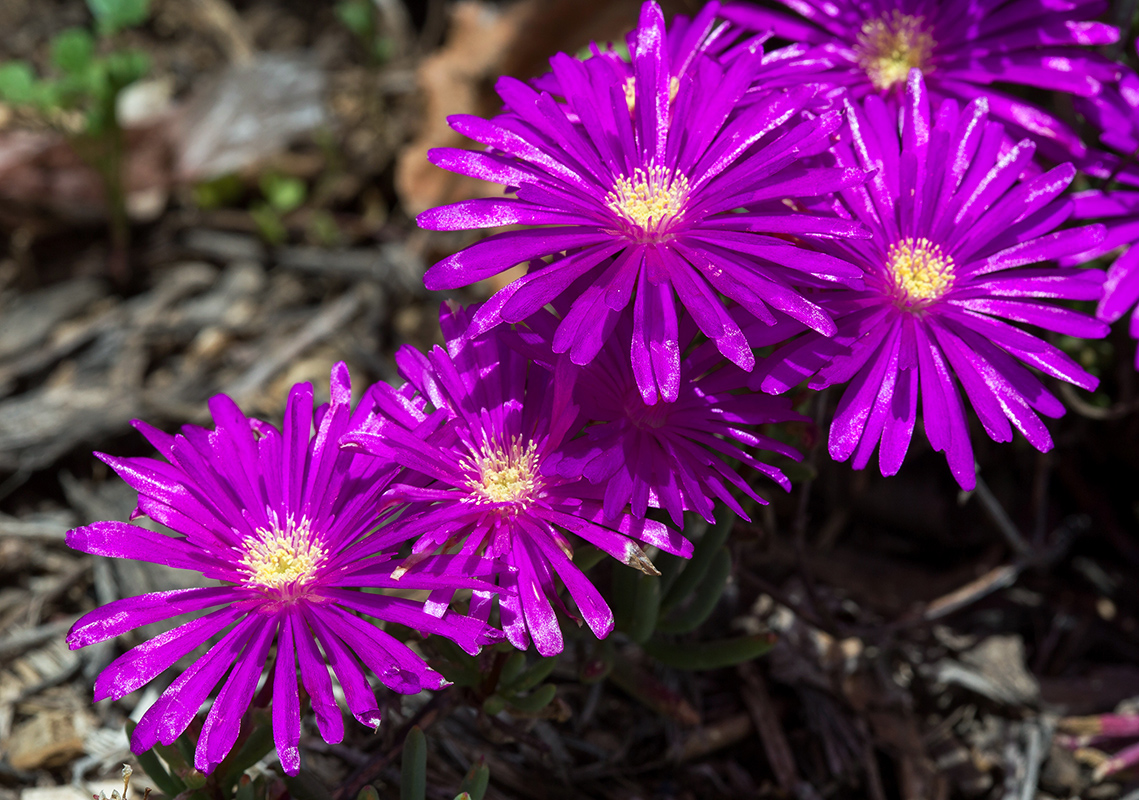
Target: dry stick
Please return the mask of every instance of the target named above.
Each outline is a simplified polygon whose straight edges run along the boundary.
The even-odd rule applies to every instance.
[[[1035,522],[1033,530],[1033,545],[1039,548],[1045,545],[1046,537],[1047,515],[1049,504],[1049,498],[1048,491],[1051,479],[1052,465],[1052,458],[1050,453],[1037,453],[1032,492],[1035,510]]]
[[[226,0],[191,0],[188,7],[197,14],[200,23],[215,34],[227,57],[234,63],[245,64],[253,60],[254,47],[240,17]]]
[[[43,644],[66,633],[78,619],[81,615],[74,615],[30,629],[16,632],[0,640],[0,662],[4,661],[19,655],[27,649]]]
[[[1014,551],[1022,558],[1027,558],[1032,555],[1033,549],[1017,528],[1003,507],[993,494],[979,473],[976,477],[976,488],[974,492],[984,508]]]
[[[1059,383],[1059,391],[1064,401],[1074,412],[1086,418],[1099,421],[1108,421],[1120,419],[1134,412],[1139,410],[1139,402],[1133,401],[1120,402],[1106,408],[1092,405],[1079,396],[1074,387],[1066,383]]]
[[[787,794],[792,794],[800,780],[792,752],[774,708],[765,683],[754,663],[747,662],[736,667],[743,682],[742,695],[778,784]]]
[[[260,360],[247,372],[228,386],[224,392],[240,403],[245,398],[257,391],[261,385],[299,356],[310,347],[331,335],[344,326],[358,312],[361,302],[358,292],[350,291],[334,303],[318,312],[293,338],[285,342],[266,357]]]

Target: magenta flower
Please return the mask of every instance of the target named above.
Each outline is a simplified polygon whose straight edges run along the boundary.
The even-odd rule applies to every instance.
[[[68,532],[68,546],[95,555],[136,559],[199,572],[223,585],[157,593],[119,600],[92,611],[77,622],[67,637],[70,648],[88,646],[144,625],[185,614],[213,610],[133,648],[108,666],[95,683],[95,699],[120,698],[144,685],[198,647],[224,633],[217,642],[174,681],[142,717],[132,736],[131,749],[140,754],[159,742],[170,744],[183,732],[217,685],[225,679],[202,726],[194,766],[210,773],[232,749],[275,640],[276,656],[271,678],[273,734],[283,768],[291,775],[299,771],[300,708],[298,678],[311,697],[319,732],[328,742],[340,742],[345,730],[326,667],[331,665],[352,714],[370,728],[380,724],[380,710],[363,668],[373,671],[388,688],[408,694],[441,687],[445,681],[406,645],[362,617],[395,622],[420,631],[448,636],[469,653],[502,637],[482,622],[450,612],[439,619],[411,600],[357,591],[361,588],[493,587],[481,580],[447,574],[448,558],[405,566],[375,545],[379,497],[397,470],[390,462],[340,451],[336,442],[351,423],[349,377],[342,363],[331,372],[331,405],[317,410],[315,436],[311,385],[295,385],[289,396],[283,430],[244,416],[229,398],[217,395],[210,403],[217,430],[186,426],[181,435],[168,435],[139,421],[134,424],[169,463],[149,458],[120,458],[99,454],[140,495],[135,516],[144,515],[180,534],[174,537],[120,522],[99,522]]]
[[[900,105],[909,71],[915,67],[923,72],[929,93],[936,102],[948,97],[964,103],[979,97],[987,98],[991,116],[1004,123],[1015,136],[1030,136],[1057,143],[1057,153],[1080,157],[1085,149],[1073,130],[1040,107],[992,88],[992,84],[1012,84],[1085,96],[1095,95],[1117,76],[1117,65],[1084,47],[1115,43],[1120,35],[1115,27],[1093,20],[1108,8],[1103,0],[1076,0],[1060,3],[1038,0],[779,0],[789,11],[764,9],[750,3],[737,2],[726,5],[720,14],[743,27],[823,48],[835,62],[825,76],[833,86],[845,86],[857,99],[875,93]]]
[[[636,541],[685,557],[692,555],[691,543],[665,525],[620,513],[615,522],[605,522],[601,499],[588,481],[549,474],[545,462],[581,424],[571,398],[573,370],[565,360],[551,373],[506,345],[496,330],[472,340],[464,338],[471,315],[443,308],[440,319],[449,350],[436,349],[428,356],[406,347],[396,356],[402,373],[430,407],[411,402],[392,389],[379,397],[375,414],[343,439],[406,468],[387,496],[390,503],[407,506],[390,527],[392,540],[414,540],[412,562],[437,550],[454,551],[458,571],[493,561],[507,568],[499,573],[499,608],[503,631],[516,648],[525,649],[531,640],[543,657],[561,652],[564,645],[555,609],[565,610],[554,579],[559,578],[591,630],[601,638],[613,629],[613,614],[592,583],[571,560],[576,536],[622,562],[652,574],[657,572]],[[490,593],[475,591],[470,614],[485,619],[490,611]],[[453,591],[445,587],[431,598],[440,610],[450,602]]]
[[[820,95],[830,88],[825,74],[812,81],[810,72],[824,73],[834,67],[834,60],[828,53],[800,44],[765,51],[764,45],[771,36],[771,31],[754,33],[720,19],[720,1],[711,0],[691,19],[684,15],[673,16],[664,42],[670,74],[670,93],[674,82],[678,90],[680,78],[704,55],[713,57],[725,69],[740,57],[755,62],[749,67],[753,72],[752,84],[740,101],[744,103],[764,97],[774,91],[800,86],[809,82],[819,83]],[[602,49],[594,44],[589,47],[593,57],[587,61],[590,71],[606,69],[612,73],[603,78],[603,82],[614,82],[623,87],[630,112],[636,108],[634,65],[613,49]],[[534,88],[560,98],[566,95],[558,79],[560,73],[554,70],[530,81]],[[635,52],[638,34],[636,29],[627,35],[628,52]],[[819,96],[812,99],[812,107],[830,105],[830,99]],[[571,107],[566,107],[567,117],[576,122],[581,121]]]
[[[1071,214],[1071,202],[1062,195],[1076,171],[1067,163],[1028,180],[1018,180],[1034,154],[1033,142],[1024,140],[1000,158],[1003,126],[988,119],[984,97],[959,110],[955,101],[944,101],[932,122],[921,73],[912,70],[901,129],[882,99],[872,94],[862,105],[848,104],[849,135],[832,150],[839,165],[877,170],[869,184],[843,191],[838,207],[874,231],[872,240],[829,245],[866,270],[866,290],[830,292],[819,302],[835,316],[840,331],[829,341],[809,332],[770,356],[768,373],[754,379],[765,390],[777,394],[813,374],[812,389],[848,381],[830,430],[829,449],[836,461],[852,457],[855,468],[865,467],[878,443],[881,473],[894,474],[900,468],[915,428],[919,395],[926,435],[933,448],[946,454],[952,474],[965,489],[975,484],[974,461],[958,383],[991,439],[1009,442],[1014,426],[1040,451],[1052,448],[1050,434],[1037,415],[1060,417],[1065,408],[1024,365],[1090,390],[1098,381],[1059,349],[1012,323],[1022,323],[1077,337],[1102,337],[1108,329],[1103,323],[1049,301],[1098,299],[1102,292],[1103,272],[1035,265],[1089,249],[1103,239],[1102,225],[1056,231]]]
[[[623,308],[633,304],[631,360],[638,387],[647,403],[677,400],[680,382],[677,299],[725,357],[746,371],[754,366],[754,355],[736,320],[726,310],[721,296],[734,300],[757,318],[771,324],[775,308],[828,335],[834,331],[831,319],[794,287],[801,280],[859,281],[860,270],[827,254],[805,250],[786,240],[787,236],[864,236],[850,221],[796,212],[783,199],[824,194],[866,179],[859,170],[806,169],[801,158],[824,151],[841,122],[838,112],[806,117],[799,116],[816,92],[811,85],[776,91],[742,104],[764,64],[755,50],[724,65],[697,48],[684,72],[673,74],[669,38],[658,5],[645,3],[632,50],[632,86],[612,58],[594,57],[583,62],[563,54],[550,60],[563,100],[506,77],[497,85],[508,112],[492,121],[466,116],[451,117],[454,129],[492,149],[488,153],[437,148],[428,157],[442,168],[507,185],[517,196],[467,201],[423,212],[417,219],[422,228],[442,230],[471,229],[518,224],[546,226],[496,234],[433,265],[424,278],[429,289],[450,289],[468,285],[520,263],[529,263],[532,271],[497,293],[475,316],[472,337],[502,322],[519,323],[561,295],[573,301],[554,336],[553,347],[579,365],[589,363],[602,347]]]
[[[583,418],[591,423],[547,461],[547,469],[566,479],[584,477],[604,490],[605,518],[614,520],[629,507],[635,517],[644,517],[648,507],[665,508],[676,525],[682,526],[684,510],[695,511],[711,522],[717,499],[744,519],[748,519],[736,498],[736,492],[766,504],[731,461],[738,461],[790,489],[790,483],[780,470],[759,460],[752,450],[770,450],[797,460],[802,456],[793,448],[755,430],[759,425],[806,419],[792,410],[789,401],[745,391],[749,375],[724,360],[708,340],[688,351],[698,331],[688,316],[681,318],[677,335],[682,354],[678,400],[647,405],[641,396],[621,344],[630,339],[633,323],[628,311],[621,316],[612,335],[596,358],[579,372],[574,397]],[[550,314],[536,314],[528,321],[534,356],[553,362],[547,347],[558,321]],[[801,329],[798,324],[771,326],[751,324],[769,339],[752,341],[753,347],[776,342]]]
[[[1122,248],[1108,272],[1103,297],[1097,308],[1097,318],[1111,324],[1131,310],[1130,335],[1139,339],[1139,247],[1133,246],[1139,236],[1139,165],[1135,164],[1134,155],[1139,149],[1139,76],[1128,70],[1117,87],[1108,87],[1098,96],[1082,103],[1085,114],[1101,131],[1101,142],[1120,154],[1096,152],[1081,166],[1086,172],[1111,181],[1109,188],[1090,190],[1073,195],[1076,219],[1103,221],[1107,229],[1106,237],[1096,248],[1067,259],[1066,263],[1083,263]],[[1139,351],[1135,358],[1135,367],[1139,370]]]

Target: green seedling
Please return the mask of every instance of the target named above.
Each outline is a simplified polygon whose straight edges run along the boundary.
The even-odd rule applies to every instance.
[[[389,38],[381,34],[377,12],[374,3],[370,0],[343,0],[335,5],[336,16],[345,27],[356,37],[367,54],[370,62],[374,65],[382,64],[391,58],[393,50],[393,43]]]
[[[86,0],[94,20],[94,33],[84,28],[69,28],[56,35],[49,47],[53,74],[38,76],[28,63],[16,60],[0,64],[0,100],[29,111],[67,135],[76,153],[95,169],[103,181],[109,208],[112,249],[112,271],[121,279],[126,277],[126,255],[129,244],[129,228],[124,177],[125,141],[116,116],[117,100],[124,89],[144,76],[150,67],[147,55],[135,50],[115,49],[110,39],[121,30],[141,24],[149,15],[149,0]]]

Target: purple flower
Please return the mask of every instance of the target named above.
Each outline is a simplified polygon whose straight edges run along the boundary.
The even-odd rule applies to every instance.
[[[437,148],[428,155],[439,167],[507,185],[517,196],[462,202],[424,212],[417,219],[423,228],[449,230],[519,224],[546,226],[497,234],[433,265],[424,278],[429,289],[449,289],[467,285],[520,263],[530,263],[532,271],[498,292],[475,316],[472,337],[502,322],[521,322],[559,296],[574,300],[554,336],[553,347],[579,365],[589,363],[602,347],[623,308],[633,303],[631,359],[638,386],[647,403],[677,400],[680,380],[677,299],[724,356],[746,371],[754,366],[754,355],[737,322],[726,311],[721,296],[731,298],[759,319],[772,324],[775,308],[828,335],[834,323],[795,288],[796,282],[821,278],[857,284],[860,273],[854,266],[787,241],[788,236],[857,236],[865,233],[847,220],[796,212],[783,202],[788,197],[820,195],[866,179],[858,170],[803,168],[801,158],[824,151],[842,119],[836,111],[805,119],[800,114],[816,92],[810,85],[775,91],[742,103],[764,66],[757,49],[724,65],[697,48],[683,72],[674,75],[667,32],[658,5],[644,4],[632,54],[632,89],[613,58],[595,57],[583,62],[561,53],[550,60],[563,100],[506,77],[497,84],[508,113],[490,121],[468,116],[451,117],[452,128],[491,148],[489,153]]]
[[[1113,323],[1133,308],[1129,331],[1133,338],[1139,338],[1139,249],[1132,246],[1139,237],[1139,168],[1133,158],[1139,147],[1139,76],[1128,70],[1117,87],[1107,87],[1100,95],[1082,103],[1085,115],[1101,130],[1101,142],[1124,156],[1096,151],[1081,166],[1086,172],[1111,181],[1110,188],[1090,190],[1073,195],[1076,219],[1102,220],[1107,229],[1107,235],[1098,247],[1067,259],[1066,263],[1082,263],[1122,248],[1107,274],[1103,297],[1097,309],[1098,318],[1108,323]],[[1134,366],[1139,370],[1139,351]]]
[[[1103,296],[1097,307],[1096,314],[1099,319],[1107,323],[1115,322],[1131,309],[1130,334],[1134,339],[1139,337],[1139,247],[1133,246],[1139,235],[1139,187],[1139,173],[1117,175],[1120,185],[1110,190],[1092,190],[1072,195],[1076,218],[1101,220],[1106,225],[1107,235],[1099,246],[1065,260],[1065,263],[1081,263],[1123,248],[1108,271]],[[1135,357],[1135,368],[1139,371],[1139,351]]]
[[[572,400],[572,367],[562,358],[552,373],[506,345],[497,329],[473,340],[464,338],[471,316],[443,308],[440,318],[449,351],[437,348],[427,356],[405,346],[396,357],[402,374],[421,395],[417,404],[392,389],[379,397],[376,413],[342,440],[405,466],[405,471],[388,492],[389,503],[407,506],[390,527],[393,540],[414,539],[412,560],[439,550],[456,551],[457,570],[493,561],[510,569],[499,572],[499,585],[507,590],[499,595],[500,619],[508,640],[522,650],[532,641],[543,656],[561,653],[563,642],[555,608],[564,609],[554,578],[559,578],[596,636],[605,637],[613,627],[612,612],[590,581],[572,561],[573,534],[626,564],[656,575],[656,570],[634,539],[687,558],[692,544],[663,524],[621,513],[614,522],[606,522],[598,494],[587,480],[565,478],[548,473],[545,462],[581,425]],[[470,613],[485,619],[490,610],[490,593],[475,591]],[[453,591],[446,587],[430,599],[441,610],[450,602]]]
[[[829,448],[836,461],[852,457],[855,468],[864,468],[880,441],[879,463],[883,474],[895,474],[904,459],[915,426],[919,395],[926,436],[935,450],[945,452],[952,472],[963,488],[975,485],[974,462],[958,382],[991,439],[1009,442],[1014,426],[1039,450],[1051,449],[1052,439],[1037,414],[1058,418],[1065,408],[1024,365],[1091,390],[1098,382],[1055,346],[1011,323],[1023,323],[1077,337],[1102,337],[1108,329],[1102,322],[1047,301],[1099,299],[1102,291],[1103,272],[1033,265],[1089,249],[1103,239],[1102,225],[1056,231],[1071,214],[1071,201],[1061,195],[1076,172],[1068,163],[1026,180],[1018,180],[1035,152],[1033,143],[1025,139],[1001,158],[1002,126],[988,119],[985,98],[972,101],[961,111],[955,101],[944,100],[933,123],[920,71],[912,70],[901,129],[882,99],[873,94],[860,106],[848,102],[849,135],[832,149],[838,164],[877,170],[869,184],[843,191],[838,207],[874,231],[872,240],[827,245],[866,269],[866,290],[830,292],[819,300],[837,319],[839,330],[832,341],[809,333],[771,355],[767,375],[756,376],[764,391],[781,392],[813,373],[812,389],[849,381],[830,429]]]
[[[798,460],[802,456],[793,448],[753,430],[759,425],[806,419],[792,410],[789,401],[745,391],[749,375],[723,360],[711,342],[706,341],[688,351],[698,332],[690,317],[682,318],[677,332],[681,351],[679,394],[676,402],[645,404],[620,343],[629,340],[634,322],[626,311],[600,353],[578,376],[574,396],[583,418],[591,423],[547,461],[547,469],[565,478],[583,477],[603,488],[606,519],[616,519],[628,505],[635,517],[644,517],[648,506],[666,509],[677,526],[683,525],[683,511],[694,511],[712,522],[716,499],[748,520],[733,491],[767,504],[729,461],[735,459],[767,476],[789,491],[791,484],[779,469],[761,462],[750,450],[770,450]],[[537,314],[528,321],[536,355],[550,361],[548,343],[558,321],[550,314]],[[769,339],[751,341],[755,347],[782,340],[802,328],[796,323],[773,326],[752,325]]]
[[[701,55],[712,56],[724,69],[740,58],[752,60],[753,80],[741,103],[761,98],[776,90],[800,86],[811,81],[810,72],[825,72],[833,68],[835,61],[825,52],[800,44],[764,51],[763,46],[771,36],[770,31],[754,33],[719,19],[721,4],[714,0],[705,5],[694,18],[678,15],[672,19],[664,41],[670,73],[670,93],[675,94],[681,78]],[[635,110],[636,102],[634,65],[614,49],[603,50],[593,43],[590,48],[593,58],[587,62],[591,70],[608,69],[612,74],[605,77],[623,87],[630,112]],[[566,95],[558,79],[558,72],[550,72],[529,81],[534,88],[560,98]],[[638,34],[635,29],[627,35],[627,50],[635,52]],[[580,121],[572,107],[566,107],[567,117],[576,122]],[[825,106],[830,104],[830,99],[815,97],[812,102]],[[822,89],[828,89],[826,76],[822,74],[817,81]]]
[[[185,729],[224,676],[230,672],[203,723],[194,765],[210,773],[232,749],[274,641],[277,649],[272,675],[272,723],[277,750],[286,773],[296,774],[299,768],[300,706],[297,674],[311,698],[319,731],[328,742],[341,741],[344,730],[326,666],[331,665],[353,715],[369,728],[380,724],[380,710],[361,666],[373,671],[385,685],[404,694],[442,687],[444,681],[407,646],[358,614],[449,637],[470,653],[501,637],[482,622],[451,613],[438,618],[410,600],[357,591],[361,587],[437,589],[442,586],[490,587],[484,581],[447,575],[448,558],[404,566],[374,545],[379,498],[397,469],[390,462],[340,451],[336,443],[352,421],[348,369],[340,363],[331,375],[331,405],[317,410],[314,437],[313,392],[309,383],[292,387],[282,429],[245,417],[229,398],[217,395],[210,404],[217,430],[186,426],[181,435],[169,435],[139,421],[134,424],[168,462],[147,458],[120,458],[99,454],[140,495],[134,516],[144,515],[181,535],[170,536],[120,522],[100,522],[70,531],[68,545],[94,555],[136,559],[199,572],[223,585],[163,592],[119,600],[92,611],[77,622],[67,637],[72,649],[103,641],[144,625],[185,614],[213,610],[132,649],[108,666],[95,683],[95,699],[120,698],[141,687],[195,649],[223,632],[220,640],[181,674],[144,714],[132,736],[131,749],[140,754],[158,743],[171,744]]]
[[[824,75],[834,86],[845,86],[857,99],[873,93],[900,103],[910,69],[921,69],[932,99],[954,98],[963,103],[978,97],[987,97],[991,115],[1005,123],[1017,137],[1029,135],[1058,143],[1058,152],[1081,156],[1085,148],[1070,128],[1038,106],[993,89],[991,84],[1013,84],[1085,96],[1095,95],[1104,83],[1114,81],[1118,68],[1107,59],[1081,47],[1115,43],[1120,33],[1112,26],[1093,20],[1108,7],[1102,0],[1075,0],[1059,4],[1045,0],[966,0],[962,3],[937,0],[778,0],[795,14],[763,9],[749,3],[729,3],[721,15],[748,29],[773,32],[780,37],[825,48],[836,65]]]

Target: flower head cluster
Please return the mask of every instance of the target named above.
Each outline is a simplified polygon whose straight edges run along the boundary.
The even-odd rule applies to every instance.
[[[902,100],[910,70],[920,70],[933,100],[954,99],[963,104],[980,97],[986,97],[992,117],[1006,125],[1015,136],[1033,136],[1043,145],[1053,143],[1056,155],[1082,156],[1085,147],[1070,128],[1043,108],[993,88],[992,84],[1012,84],[1091,97],[1117,78],[1119,66],[1086,47],[1117,42],[1120,33],[1113,26],[1095,21],[1106,5],[1098,0],[1081,0],[1060,4],[1039,0],[824,0],[778,0],[788,11],[763,9],[750,2],[732,2],[720,12],[737,25],[817,47],[833,64],[820,75],[833,88],[843,87],[854,99],[877,93],[897,106]]]
[[[964,488],[974,485],[974,464],[959,383],[991,439],[1011,441],[1013,426],[1040,450],[1050,449],[1053,441],[1037,415],[1060,416],[1065,408],[1024,365],[1085,388],[1095,388],[1097,380],[1057,348],[1013,322],[1076,336],[1101,337],[1107,332],[1104,323],[1056,304],[1054,300],[1095,300],[1102,294],[1103,273],[1041,264],[1087,250],[1103,240],[1102,225],[1056,230],[1071,215],[1071,202],[1062,195],[1076,172],[1069,163],[1029,179],[1020,178],[1034,153],[1034,143],[1024,140],[1002,157],[1003,127],[990,120],[984,97],[960,109],[952,99],[942,102],[933,118],[921,72],[912,69],[901,126],[876,94],[848,106],[849,136],[831,150],[838,164],[876,170],[868,184],[842,191],[836,209],[869,227],[874,237],[865,241],[821,244],[864,268],[866,289],[831,292],[819,301],[837,320],[838,332],[830,341],[810,332],[774,353],[756,383],[768,392],[782,392],[813,374],[812,389],[848,382],[830,431],[830,455],[862,468],[880,443],[879,462],[884,475],[898,471],[912,438],[920,398],[926,435],[934,449],[945,452],[954,475]]]
[[[120,522],[100,522],[70,531],[68,545],[94,555],[136,559],[199,572],[222,585],[163,592],[115,601],[88,614],[75,624],[67,640],[73,648],[100,642],[145,625],[188,614],[207,612],[135,647],[112,663],[96,680],[95,699],[120,698],[150,682],[196,648],[221,637],[170,685],[143,715],[131,738],[132,750],[143,753],[159,742],[170,745],[187,727],[205,700],[221,685],[198,738],[195,767],[210,773],[231,750],[271,651],[276,644],[271,677],[274,740],[285,772],[296,774],[299,768],[300,684],[311,698],[320,732],[328,742],[340,742],[345,732],[328,673],[330,665],[353,717],[371,728],[380,724],[380,710],[364,671],[372,671],[386,687],[407,694],[441,687],[445,681],[409,647],[367,619],[396,622],[416,630],[447,636],[472,654],[501,636],[482,622],[450,612],[433,616],[413,601],[360,590],[390,587],[433,590],[440,586],[488,588],[474,573],[450,575],[447,557],[405,565],[372,534],[379,521],[378,500],[397,470],[391,463],[341,450],[337,442],[353,423],[347,370],[342,363],[331,372],[331,402],[314,416],[312,387],[302,383],[291,390],[282,429],[244,416],[225,395],[211,401],[215,430],[187,426],[180,435],[168,435],[140,422],[137,427],[166,460],[101,456],[140,495],[135,516],[145,516],[175,532],[175,536]]]
[[[817,90],[805,85],[749,96],[765,66],[755,43],[724,64],[698,46],[685,51],[682,71],[673,69],[670,41],[659,6],[647,2],[632,40],[632,63],[625,71],[614,66],[614,58],[600,55],[581,61],[561,54],[550,61],[561,99],[506,77],[497,85],[508,112],[492,121],[452,116],[451,127],[490,148],[486,153],[441,148],[428,154],[433,163],[450,170],[507,185],[515,196],[462,202],[424,212],[417,220],[423,228],[449,230],[520,224],[546,226],[497,234],[432,266],[424,278],[429,289],[449,289],[468,285],[522,262],[532,270],[496,294],[474,318],[471,336],[500,324],[521,322],[558,297],[572,301],[554,336],[553,348],[581,366],[598,355],[623,309],[632,304],[633,328],[627,347],[639,390],[648,403],[677,400],[679,389],[678,311],[688,314],[727,359],[746,371],[754,368],[753,350],[721,298],[728,298],[770,325],[776,309],[825,334],[834,333],[831,319],[795,287],[802,281],[859,282],[859,270],[829,254],[797,247],[788,237],[861,236],[861,228],[843,219],[799,212],[781,201],[786,197],[822,195],[865,180],[858,170],[803,167],[802,158],[823,151],[842,122],[838,112],[802,116]]]
[[[561,652],[563,643],[555,609],[566,611],[554,580],[560,579],[584,620],[599,638],[609,634],[614,616],[601,595],[572,560],[575,536],[628,565],[656,574],[639,542],[679,556],[691,555],[691,543],[663,524],[623,512],[606,521],[601,502],[589,481],[552,474],[546,464],[580,424],[578,408],[573,403],[574,370],[563,357],[552,370],[527,360],[495,331],[473,339],[464,339],[471,315],[445,308],[440,316],[449,349],[437,348],[427,356],[406,347],[397,356],[402,374],[420,394],[410,402],[394,390],[377,394],[376,409],[343,440],[405,467],[386,497],[404,509],[391,525],[393,537],[414,542],[412,560],[440,551],[455,554],[455,568],[461,572],[489,562],[501,564],[499,608],[504,633],[519,649],[532,642],[542,656]],[[490,612],[490,592],[475,591],[470,613],[485,619]],[[445,588],[432,598],[441,610],[450,602],[453,590]]]
[[[460,202],[420,214],[424,229],[461,230],[513,226],[435,264],[424,277],[429,289],[456,289],[525,263],[529,271],[478,307],[441,310],[445,348],[396,354],[403,386],[374,385],[353,411],[346,367],[333,368],[329,404],[314,411],[310,386],[293,387],[281,429],[247,417],[225,396],[212,400],[214,430],[188,426],[177,436],[137,423],[163,459],[102,457],[139,495],[137,512],[173,533],[104,521],[70,531],[67,543],[81,551],[196,570],[218,585],[128,598],[93,611],[78,622],[67,639],[76,648],[184,614],[193,618],[121,655],[96,681],[96,698],[121,697],[148,683],[197,649],[205,649],[144,714],[131,740],[136,752],[178,738],[211,695],[194,761],[204,772],[217,768],[238,739],[244,709],[272,698],[273,734],[285,772],[298,772],[302,687],[327,742],[344,735],[332,676],[351,714],[368,726],[379,724],[379,707],[365,672],[397,692],[440,688],[445,681],[383,623],[448,637],[469,653],[499,639],[552,656],[565,647],[558,614],[583,622],[600,638],[612,631],[614,614],[574,557],[582,542],[650,575],[656,550],[689,557],[693,544],[651,512],[658,508],[679,526],[686,511],[712,519],[718,503],[742,516],[759,495],[754,472],[789,488],[789,480],[756,451],[799,457],[769,426],[802,418],[778,395],[806,381],[814,389],[846,383],[830,431],[829,453],[862,469],[877,449],[883,475],[899,471],[919,423],[962,487],[975,484],[968,408],[993,440],[1010,441],[1016,428],[1041,451],[1053,445],[1042,419],[1065,411],[1038,375],[1094,389],[1097,380],[1038,332],[1101,337],[1108,326],[1069,307],[1103,298],[1104,274],[1078,265],[1139,237],[1139,171],[1122,156],[1086,151],[1070,129],[1041,109],[990,88],[996,82],[1086,95],[1086,117],[1105,128],[1102,143],[1125,154],[1139,148],[1139,76],[1104,89],[1120,69],[1084,47],[1116,41],[1117,30],[1092,20],[1102,2],[1028,0],[780,0],[802,18],[739,3],[708,6],[666,28],[660,7],[649,0],[628,39],[630,59],[595,46],[584,59],[555,56],[550,73],[529,83],[504,77],[498,85],[505,112],[491,120],[453,116],[451,126],[487,149],[431,151],[435,165],[505,186],[505,197]],[[1099,316],[1112,321],[1139,299],[1139,248],[1130,248],[1113,267]],[[1069,198],[1072,163],[1043,171],[1032,159],[1042,147],[1079,156],[1086,172],[1121,184]],[[771,34],[793,40],[789,47],[764,51]],[[1110,224],[1068,227],[1072,215]]]

